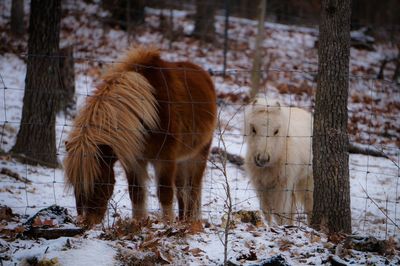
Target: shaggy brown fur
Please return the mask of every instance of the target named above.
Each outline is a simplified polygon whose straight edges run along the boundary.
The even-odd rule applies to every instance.
[[[113,166],[116,161],[120,161],[126,173],[135,218],[140,219],[146,216],[145,204],[146,194],[145,183],[147,179],[147,166],[150,162],[155,168],[158,187],[158,194],[165,218],[169,220],[173,217],[172,207],[174,191],[176,186],[179,211],[179,217],[194,220],[199,218],[202,180],[216,119],[216,96],[212,81],[207,73],[198,66],[188,62],[169,62],[162,60],[157,49],[141,48],[130,50],[122,62],[110,68],[103,77],[103,81],[88,100],[76,118],[66,146],[68,155],[64,161],[67,183],[74,189],[78,213],[87,224],[100,223],[105,213],[108,201],[112,194],[115,181]]]

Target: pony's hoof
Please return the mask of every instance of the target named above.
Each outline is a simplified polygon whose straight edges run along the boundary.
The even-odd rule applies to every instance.
[[[137,222],[141,222],[149,219],[149,216],[146,211],[142,211],[144,212],[135,212],[133,216],[133,219],[137,221]]]

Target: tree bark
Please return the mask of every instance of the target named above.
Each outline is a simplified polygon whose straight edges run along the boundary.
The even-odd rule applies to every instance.
[[[254,50],[253,61],[253,65],[251,75],[251,85],[250,98],[253,99],[259,91],[261,75],[261,61],[262,57],[261,48],[261,44],[264,38],[263,39],[264,33],[264,27],[266,7],[266,0],[261,0],[260,2],[259,11],[258,28],[258,32],[256,37],[256,41]]]
[[[59,38],[61,11],[61,0],[31,0],[31,11],[29,27],[29,33],[27,67],[27,71],[25,83],[25,90],[21,123],[15,146],[12,149],[12,154],[29,164],[40,164],[52,167],[58,166],[56,153],[55,132],[55,125],[56,111],[58,104],[60,91],[59,68]]]
[[[313,144],[314,204],[311,225],[317,229],[326,229],[331,232],[340,232],[351,233],[351,219],[349,173],[349,163],[347,125],[348,117],[347,108],[349,73],[350,37],[350,0],[322,0],[318,55],[318,83],[316,95],[314,121]]]
[[[195,28],[192,34],[194,37],[207,42],[213,42],[215,38],[215,5],[214,1],[208,0],[196,0]]]
[[[400,43],[397,45],[398,49],[398,55],[396,60],[395,61],[395,65],[396,65],[392,79],[395,82],[399,84],[400,82]]]
[[[75,96],[75,76],[74,65],[73,48],[71,45],[60,50],[60,70],[61,90],[61,94],[58,111],[63,111],[66,115],[69,109],[73,107],[75,103],[74,94]]]
[[[111,14],[111,20],[108,21],[108,24],[114,26],[118,25],[121,29],[129,31],[137,25],[143,24],[145,21],[145,0],[134,0],[136,1],[128,0],[102,0],[102,4],[103,8],[107,9]]]
[[[12,0],[11,15],[11,31],[15,36],[20,37],[23,35],[24,31],[24,1],[22,0]]]

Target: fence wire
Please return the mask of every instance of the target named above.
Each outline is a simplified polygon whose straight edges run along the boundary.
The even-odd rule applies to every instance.
[[[364,75],[350,74],[349,107],[350,140],[368,149],[381,151],[388,159],[354,155],[350,157],[351,198],[353,205],[358,207],[353,210],[353,227],[365,233],[372,233],[371,230],[378,230],[381,235],[398,235],[400,217],[398,213],[400,168],[398,107],[400,101],[398,85],[394,81],[387,79],[379,79],[374,75]],[[246,149],[246,135],[243,131],[244,117],[244,109],[248,103],[247,94],[247,85],[251,72],[249,67],[226,69],[224,78],[222,68],[218,65],[207,69],[212,76],[217,86],[218,126],[213,135],[213,145],[208,160],[202,188],[202,216],[218,222],[226,212],[226,183],[224,177],[228,178],[233,197],[233,210],[260,210],[258,193],[271,193],[277,191],[253,187],[243,159]],[[1,202],[16,210],[28,214],[56,203],[75,212],[75,204],[71,190],[66,189],[63,170],[21,164],[7,157],[7,153],[11,148],[21,124],[22,97],[25,89],[21,82],[15,82],[16,76],[12,71],[2,70],[0,74],[0,92],[2,96],[0,110],[0,151],[2,151],[2,169],[0,183]],[[106,57],[90,56],[83,52],[74,56],[79,81],[75,95],[78,107],[68,115],[58,114],[55,126],[57,134],[57,156],[61,163],[68,154],[65,149],[64,142],[73,127],[72,118],[87,99],[93,97],[92,92],[96,85],[99,75],[90,75],[89,70],[95,67],[114,64],[120,62]],[[317,62],[307,61],[303,69],[276,67],[262,68],[260,72],[264,78],[266,90],[259,93],[268,98],[275,98],[277,94],[270,94],[269,86],[271,73],[288,76],[296,80],[298,74],[302,79],[310,82],[311,91],[298,93],[298,81],[292,81],[294,85],[279,95],[283,100],[282,108],[300,108],[314,112],[313,91],[316,87]],[[129,197],[129,189],[121,165],[117,163],[114,168],[117,179],[116,185],[96,182],[97,185],[109,185],[114,187],[114,194],[108,206],[109,218],[115,217],[115,213],[128,216],[133,211]],[[152,178],[145,187],[148,191],[148,211],[159,214],[160,210],[157,198],[157,185],[154,180],[155,170],[150,166],[148,170]],[[304,223],[304,208],[292,209],[290,213],[272,213],[285,217],[296,214],[298,223]],[[30,57],[59,58],[64,56],[20,53],[16,56],[25,60]],[[247,42],[249,40],[234,34],[241,27],[232,29],[230,41]],[[293,163],[286,159],[285,166],[311,166],[312,161],[310,157],[306,164]],[[352,92],[360,93],[364,97],[368,97],[366,101],[357,102],[352,98]],[[297,190],[293,188],[286,188],[284,192],[288,194],[295,192],[306,193],[309,189]],[[393,100],[394,104],[393,109],[384,109],[377,103],[382,102],[389,104]],[[190,69],[167,69],[157,68],[161,71],[194,71]],[[223,85],[228,80],[234,85],[227,90]],[[70,14],[82,15],[82,10],[71,10]],[[127,125],[124,129],[134,133],[137,128],[131,128]],[[12,178],[7,170],[17,174],[19,179]],[[179,134],[203,134],[203,132],[182,132]],[[227,154],[235,155],[237,160],[229,160]],[[312,138],[312,136],[291,135],[298,138]],[[379,124],[384,124],[389,128],[383,131]],[[171,105],[184,103],[165,101]],[[190,104],[201,104],[205,102],[191,102]],[[265,134],[263,137],[274,137]],[[40,87],[34,91],[40,92]],[[221,17],[217,19],[222,23]]]
[[[398,187],[399,171],[398,163],[399,157],[398,147],[380,145],[379,150],[391,151],[386,156],[392,160],[393,169],[389,172],[376,166],[376,159],[369,156],[359,165],[350,163],[351,178],[358,177],[359,185],[362,189],[363,194],[352,193],[351,197],[352,201],[364,201],[362,230],[368,234],[369,223],[378,223],[378,215],[373,215],[369,209],[377,208],[381,214],[382,224],[386,229],[385,235],[390,234],[397,235],[399,218],[397,209],[399,201]],[[259,199],[256,194],[277,192],[268,188],[264,191],[251,185],[249,174],[245,171],[246,167],[244,161],[236,162],[227,160],[224,153],[211,152],[209,158],[202,189],[203,193],[202,210],[203,217],[209,217],[214,220],[225,215],[225,192],[222,177],[221,167],[225,167],[233,196],[233,210],[253,209],[257,210]],[[74,210],[75,206],[71,200],[72,195],[63,188],[66,186],[61,169],[50,169],[25,165],[12,161],[5,161],[5,168],[10,168],[29,181],[21,184],[21,180],[12,180],[4,175],[0,182],[7,193],[24,195],[24,200],[8,207],[22,210],[26,213],[55,204]],[[246,149],[246,135],[243,130],[245,108],[249,103],[245,101],[232,101],[216,88],[220,96],[216,103],[219,107],[218,116],[219,127],[214,133],[213,149],[227,153],[232,149],[240,159]],[[24,87],[8,86],[6,82],[13,79],[8,73],[0,73],[2,94],[1,135],[1,149],[5,151],[9,149],[10,145],[4,145],[15,138],[17,130],[21,125],[20,115],[15,115],[15,108],[22,108],[21,103],[15,101],[15,93],[23,95]],[[109,204],[110,215],[116,215],[112,212],[129,213],[133,211],[129,201],[128,189],[121,166],[117,165],[115,169],[118,181],[115,185],[96,182],[97,185],[109,185],[114,186],[114,195]],[[55,126],[57,130],[57,155],[61,162],[67,155],[64,144],[69,131],[73,128],[72,117],[59,115]],[[371,186],[377,185],[370,179],[382,179],[386,182],[390,182],[395,189],[382,198],[378,195],[370,195]],[[150,193],[148,211],[156,213],[160,211],[157,200],[156,192],[157,186],[154,180],[150,180],[147,189]],[[309,103],[298,102],[292,97],[288,97],[281,108],[302,108],[312,112],[314,106],[311,100]],[[47,187],[47,200],[41,204],[35,198],[35,189],[42,186]],[[370,84],[369,97],[374,98],[379,93],[386,93],[374,87],[375,81],[365,78]],[[292,210],[297,222],[304,223],[304,209]],[[78,87],[77,98],[87,98],[94,97],[90,89],[84,88],[85,93],[78,93],[83,89]],[[364,130],[368,137],[367,141],[369,149],[378,149],[371,141],[371,126]],[[290,194],[294,192],[303,193],[310,192],[308,189],[298,190],[292,188],[287,188],[282,192]],[[374,121],[373,102],[365,116],[370,121]],[[250,70],[231,71],[237,75],[250,75]],[[281,217],[290,217],[292,213],[276,213],[271,209],[271,213]],[[286,158],[286,167],[303,165],[298,163],[289,162]],[[290,135],[294,138],[312,138],[312,136],[297,135]],[[383,118],[395,118],[396,114],[383,114]],[[230,93],[241,95],[246,93],[239,89]],[[205,132],[182,132],[180,134],[202,134]],[[127,127],[119,130],[137,131],[137,129]],[[287,136],[276,137],[264,135],[259,138],[279,138]],[[13,128],[12,134],[7,135],[7,128]],[[312,162],[310,157],[305,167],[310,167]],[[183,103],[177,102],[165,102],[171,105]],[[37,177],[38,171],[43,173],[44,177]],[[154,170],[150,168],[150,175],[154,177]],[[195,105],[205,102],[189,102]],[[364,174],[364,183],[359,177]],[[69,198],[69,203],[65,203],[65,198]],[[388,224],[393,230],[387,229]],[[271,97],[262,92],[265,97]],[[304,72],[304,76],[311,73]],[[222,145],[221,138],[226,145]],[[75,156],[71,152],[68,156]],[[174,69],[175,72],[183,69]],[[375,193],[375,187],[371,193]],[[150,158],[139,158],[145,160]]]

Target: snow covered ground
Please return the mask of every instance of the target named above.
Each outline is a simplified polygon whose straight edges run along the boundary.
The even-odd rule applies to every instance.
[[[399,178],[400,94],[398,86],[368,78],[378,71],[380,59],[396,51],[389,44],[378,44],[375,51],[351,50],[351,70],[352,76],[349,104],[351,141],[381,150],[389,155],[390,159],[351,154],[350,161],[352,224],[354,234],[371,236],[392,241],[397,248],[389,255],[384,256],[371,252],[362,252],[343,248],[330,237],[312,230],[299,223],[299,227],[269,226],[237,221],[230,231],[228,257],[234,263],[251,264],[258,263],[270,257],[281,253],[291,265],[308,264],[319,265],[329,263],[331,256],[338,255],[348,263],[376,265],[390,264],[395,265],[400,262],[399,250],[400,196]],[[130,217],[131,209],[126,181],[120,165],[116,165],[117,182],[104,224],[80,237],[63,237],[53,240],[13,239],[4,233],[0,242],[0,259],[4,265],[13,265],[30,257],[44,258],[63,265],[109,265],[121,263],[124,259],[148,255],[153,252],[158,263],[169,261],[174,264],[219,265],[223,263],[223,229],[221,225],[226,209],[225,177],[219,168],[220,162],[209,162],[204,178],[202,204],[204,227],[192,233],[157,222],[159,207],[153,180],[149,185],[148,208],[155,219],[137,235],[143,237],[139,239],[131,232],[118,234],[118,239],[109,239],[111,227],[117,223],[116,212],[121,218]],[[169,41],[157,30],[159,10],[149,9],[146,20],[150,26],[141,30],[138,35],[128,37],[126,33],[117,29],[103,27],[98,19],[106,15],[97,5],[81,2],[66,14],[62,21],[61,45],[74,44],[76,60],[76,91],[78,109],[94,86],[103,66],[117,60],[129,44],[156,44],[161,48],[163,57],[169,60],[188,59],[216,72],[222,69],[222,50],[217,46],[202,44],[188,37],[181,37],[169,47]],[[270,97],[279,98],[288,104],[313,110],[312,94],[315,90],[316,50],[314,45],[318,34],[315,29],[267,23],[264,52],[270,60],[269,71],[264,73],[264,92]],[[213,147],[222,147],[221,138],[225,141],[227,152],[243,156],[246,149],[241,128],[243,121],[243,99],[248,92],[251,64],[251,49],[256,30],[255,21],[232,18],[230,30],[230,50],[228,56],[228,77],[224,79],[218,75],[213,77],[219,96],[219,122],[226,130],[222,136],[216,129]],[[0,155],[0,169],[6,169],[30,181],[24,182],[6,174],[0,174],[0,204],[10,207],[14,213],[21,215],[17,220],[0,224],[0,233],[15,230],[25,220],[41,209],[56,204],[68,209],[72,216],[76,215],[72,192],[65,189],[64,184],[63,170],[22,164],[6,155]],[[0,54],[0,148],[6,152],[13,146],[20,124],[26,65],[23,55],[15,52]],[[227,175],[233,197],[233,210],[258,211],[260,206],[248,178],[242,168],[227,162]],[[63,160],[65,153],[64,141],[68,133],[72,118],[60,114],[57,118],[56,126],[59,161]],[[184,11],[174,11],[175,27],[179,23],[188,34],[194,25]],[[217,17],[217,29],[222,31],[223,18]],[[9,4],[2,2],[0,8],[9,12]],[[3,29],[7,20],[2,17],[0,23]],[[7,38],[7,32],[1,32],[1,39]],[[393,67],[389,66],[387,71],[393,71]],[[17,44],[10,40],[10,46]]]

